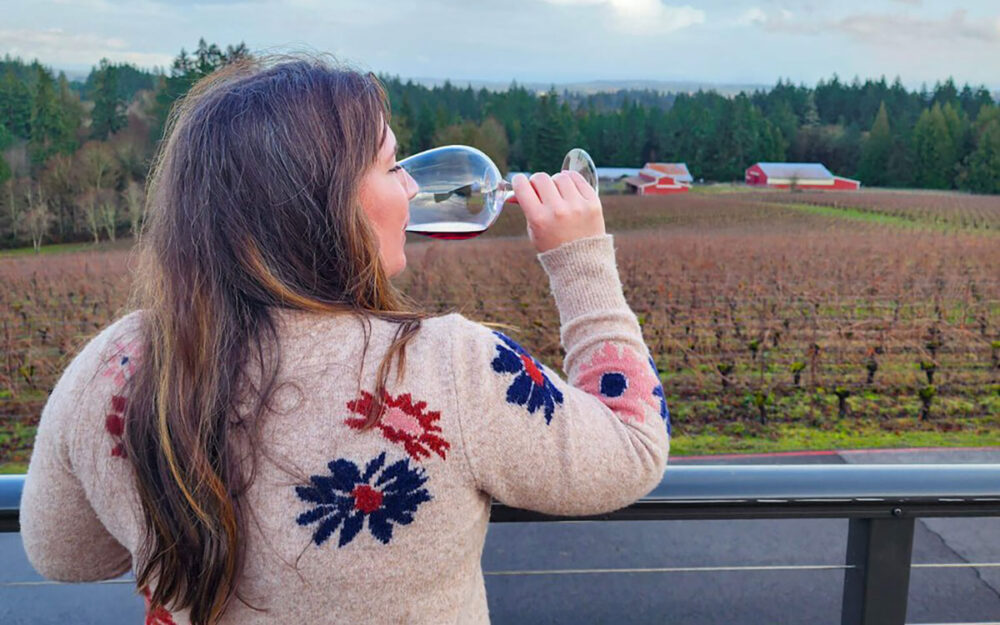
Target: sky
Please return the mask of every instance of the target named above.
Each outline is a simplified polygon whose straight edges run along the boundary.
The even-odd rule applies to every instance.
[[[360,69],[413,78],[560,83],[600,80],[647,80],[770,85],[782,78],[811,85],[836,73],[843,79],[899,76],[910,89],[947,79],[1000,89],[1000,0],[845,0],[831,1],[715,0],[686,4],[667,0],[219,0],[0,0],[0,52],[65,70],[85,72],[103,57],[148,68],[169,66],[182,47],[191,52],[201,37],[222,47],[242,41],[254,52],[328,52]]]

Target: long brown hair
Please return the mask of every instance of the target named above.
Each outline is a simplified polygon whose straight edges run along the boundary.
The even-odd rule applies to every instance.
[[[398,323],[392,345],[380,363],[368,427],[379,419],[383,394],[394,355],[399,376],[405,364],[405,345],[428,315],[413,309],[388,280],[379,259],[378,244],[358,200],[359,181],[377,157],[389,117],[386,94],[375,77],[339,68],[322,57],[298,56],[239,60],[200,80],[172,110],[164,140],[154,162],[148,192],[148,220],[141,237],[139,282],[134,304],[141,309],[143,359],[132,381],[126,415],[125,441],[143,508],[145,535],[137,566],[137,585],[142,589],[153,583],[152,605],[188,610],[195,625],[215,623],[233,599],[244,560],[247,511],[242,498],[253,479],[234,449],[237,436],[255,439],[259,418],[269,409],[279,366],[276,308],[355,315],[370,324],[372,316]],[[370,336],[370,325],[365,328],[365,354]]]

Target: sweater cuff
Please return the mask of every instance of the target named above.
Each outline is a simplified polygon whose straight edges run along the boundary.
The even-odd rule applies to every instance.
[[[612,235],[606,234],[574,240],[537,256],[549,278],[552,292],[559,310],[562,325],[588,312],[626,308],[629,306],[624,297],[616,263]]]

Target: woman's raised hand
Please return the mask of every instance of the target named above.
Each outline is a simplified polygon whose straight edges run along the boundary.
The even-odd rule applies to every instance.
[[[539,253],[547,251],[574,240],[605,234],[602,205],[598,195],[579,173],[574,171],[564,171],[552,176],[544,173],[534,173],[529,180],[524,174],[515,175],[512,184],[515,196],[526,217],[529,236]]]

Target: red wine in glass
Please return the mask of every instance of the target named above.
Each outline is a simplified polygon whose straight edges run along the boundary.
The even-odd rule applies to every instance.
[[[486,227],[464,222],[436,222],[434,223],[426,224],[420,229],[416,229],[411,226],[407,228],[407,232],[411,232],[443,240],[461,240],[470,239],[480,235],[486,230]]]

